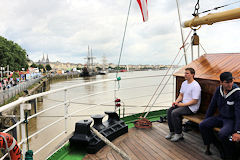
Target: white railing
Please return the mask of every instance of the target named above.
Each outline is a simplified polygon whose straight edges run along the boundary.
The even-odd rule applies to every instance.
[[[89,104],[90,106],[84,108],[80,108],[69,113],[69,108],[70,104],[79,103],[74,101],[88,97],[100,95],[104,93],[110,93],[115,91],[119,89],[115,89],[104,91],[98,92],[82,96],[75,98],[67,99],[67,91],[79,87],[96,84],[108,82],[116,82],[117,80],[116,78],[108,79],[90,82],[79,84],[74,85],[57,89],[44,92],[26,97],[22,97],[15,101],[4,106],[0,107],[0,113],[13,109],[20,106],[20,120],[15,124],[4,131],[5,133],[8,132],[14,128],[20,127],[21,135],[21,140],[18,144],[22,146],[23,160],[25,154],[27,150],[27,146],[26,145],[27,139],[25,131],[24,114],[24,110],[26,109],[24,104],[29,101],[40,97],[49,95],[55,93],[64,91],[64,95],[63,100],[55,101],[59,103],[28,117],[27,116],[27,120],[30,120],[46,112],[57,108],[64,105],[64,115],[60,118],[42,128],[28,136],[28,140],[36,136],[52,126],[64,120],[64,130],[45,144],[39,148],[34,151],[34,156],[47,146],[53,142],[61,136],[67,134],[70,129],[68,126],[68,120],[77,113],[82,111],[87,110],[108,104],[114,102],[114,100],[108,101],[103,102],[105,103]],[[121,80],[127,80],[144,78],[148,78],[161,77],[165,75],[155,75],[153,76],[148,76],[126,77]],[[121,88],[121,90],[129,90],[139,88],[143,88],[150,87],[154,88],[158,85],[143,85],[141,86],[135,86],[131,87]],[[132,100],[137,99],[143,97],[150,97],[153,95],[147,94],[145,95],[128,97],[123,100]],[[165,83],[164,85],[171,85],[174,83]],[[126,104],[126,108],[134,108],[130,106],[132,105],[127,106]],[[6,154],[0,159],[4,159],[7,154]],[[136,106],[135,107],[142,107],[145,105]],[[172,93],[168,91],[167,94]],[[172,76],[171,74],[166,76]],[[133,114],[132,112],[127,114]],[[138,113],[140,112],[142,111],[138,111]]]

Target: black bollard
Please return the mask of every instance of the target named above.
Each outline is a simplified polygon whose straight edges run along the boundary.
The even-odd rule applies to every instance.
[[[91,118],[93,118],[94,122],[94,123],[93,127],[97,130],[100,131],[105,128],[107,128],[103,125],[102,120],[103,119],[105,115],[101,114],[96,114],[98,115],[92,115]]]
[[[106,127],[110,126],[119,121],[120,121],[120,119],[117,113],[112,111],[107,111],[104,113],[108,115],[108,120],[103,123]]]
[[[75,125],[75,128],[74,135],[71,137],[69,141],[70,141],[70,146],[73,147],[73,146],[82,147],[84,148],[85,147],[88,145],[91,139],[92,134],[90,130],[90,126],[92,122],[92,120],[82,120],[78,121]]]

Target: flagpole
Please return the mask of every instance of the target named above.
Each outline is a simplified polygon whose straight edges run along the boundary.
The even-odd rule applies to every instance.
[[[116,79],[118,75],[120,62],[122,54],[123,48],[125,37],[127,27],[128,21],[128,19],[130,11],[132,0],[130,0],[128,11],[127,18],[126,20],[124,32],[122,41],[121,46],[119,57],[117,68]]]

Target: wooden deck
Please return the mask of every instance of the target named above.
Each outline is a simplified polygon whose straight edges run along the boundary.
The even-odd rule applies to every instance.
[[[129,129],[129,132],[113,141],[114,144],[120,148],[131,157],[132,160],[217,160],[221,159],[218,152],[217,152],[215,147],[210,148],[213,154],[214,155],[208,156],[204,154],[204,148],[201,136],[197,131],[189,131],[188,133],[184,133],[184,140],[177,142],[171,142],[165,139],[165,136],[168,132],[168,128],[167,123],[162,123],[154,122],[152,129],[137,129],[135,128]],[[84,160],[122,160],[122,157],[113,150],[108,146],[103,147],[97,154],[89,154],[84,157]]]

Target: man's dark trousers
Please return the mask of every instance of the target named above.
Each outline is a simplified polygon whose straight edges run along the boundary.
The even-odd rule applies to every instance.
[[[210,117],[202,121],[199,125],[200,131],[205,145],[210,145],[211,143],[215,144],[217,143],[217,139],[219,139],[222,144],[223,149],[225,153],[223,154],[228,157],[233,155],[234,145],[228,140],[230,135],[232,135],[234,126],[234,121],[233,119],[229,119],[223,118],[219,116],[213,116],[215,117]],[[214,127],[218,127],[222,129],[218,132],[218,136],[217,138],[215,137],[213,129]]]
[[[181,134],[182,132],[182,116],[185,115],[189,115],[194,113],[188,108],[190,107],[178,107],[177,106],[169,108],[167,113],[168,115],[167,114],[168,121],[168,125],[171,133],[172,132],[173,132],[177,134]]]

